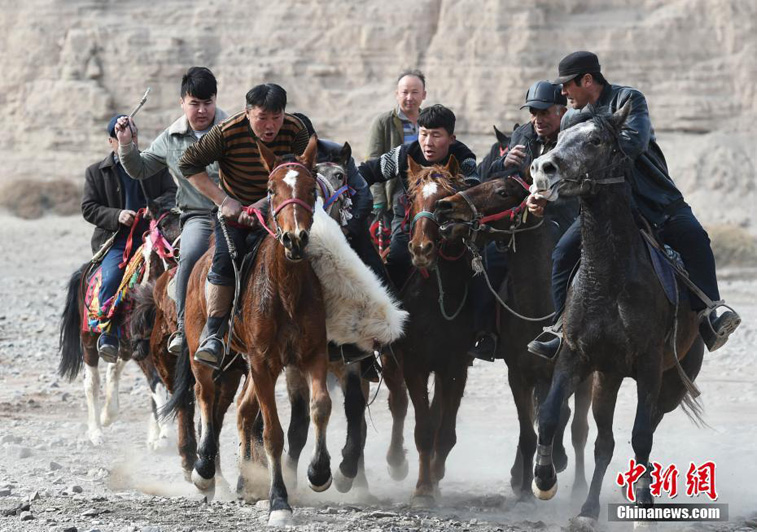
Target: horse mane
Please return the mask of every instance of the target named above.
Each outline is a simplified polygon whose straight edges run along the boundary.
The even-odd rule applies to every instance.
[[[608,106],[596,106],[589,104],[581,111],[567,115],[560,129],[565,130],[579,124],[591,120],[600,131],[608,131],[616,138],[620,133],[620,128],[615,126],[611,119],[613,115]]]
[[[436,164],[429,167],[423,167],[421,171],[413,176],[414,179],[409,183],[408,193],[410,197],[415,197],[420,189],[421,191],[425,185],[432,182],[435,183],[448,193],[453,194],[465,188],[465,182],[462,175],[451,175],[444,166]],[[446,177],[446,179],[439,179],[440,175]]]

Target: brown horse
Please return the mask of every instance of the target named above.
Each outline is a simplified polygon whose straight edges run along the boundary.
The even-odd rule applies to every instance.
[[[555,363],[528,353],[527,343],[541,331],[546,322],[534,318],[543,317],[551,318],[553,307],[550,293],[551,265],[549,258],[556,242],[548,220],[527,215],[524,202],[529,193],[530,176],[527,172],[525,181],[516,175],[489,181],[438,202],[435,214],[443,225],[443,233],[472,238],[486,242],[504,240],[511,243],[507,248],[508,281],[501,287],[494,287],[500,299],[522,316],[517,315],[504,308],[499,309],[498,329],[502,340],[498,348],[508,367],[508,380],[518,414],[520,432],[515,461],[511,469],[511,486],[521,500],[532,499],[531,483],[533,474],[533,459],[536,448],[536,434],[534,427],[536,412],[548,392]],[[586,379],[576,392],[575,409],[572,426],[572,441],[576,458],[576,468],[573,489],[577,495],[585,492],[584,450],[588,434],[588,411],[591,401],[591,379]],[[562,408],[559,428],[555,440],[555,462],[559,472],[567,467],[567,456],[563,443],[563,434],[570,416],[570,409],[566,403]]]
[[[269,525],[289,524],[292,512],[282,474],[282,456],[284,437],[277,411],[274,391],[277,378],[285,366],[295,365],[309,377],[311,390],[311,418],[315,426],[316,450],[308,471],[310,486],[317,491],[324,491],[331,483],[330,459],[326,446],[326,428],[332,407],[326,384],[328,365],[325,312],[320,284],[304,254],[308,241],[316,195],[316,182],[313,170],[316,152],[316,140],[313,136],[304,154],[293,162],[283,162],[263,145],[259,146],[264,165],[269,172],[268,191],[270,199],[270,213],[267,221],[275,238],[265,238],[262,242],[247,285],[240,297],[241,313],[233,331],[235,350],[243,353],[249,367],[244,388],[238,402],[241,473],[243,483],[253,485],[255,481],[249,475],[255,460],[254,423],[260,411],[263,423],[263,444],[270,477]],[[215,416],[235,394],[216,389],[213,370],[192,360],[192,368],[196,382],[195,393],[200,411],[202,432],[197,461],[192,475],[194,483],[202,489],[213,484],[221,419]],[[185,328],[190,357],[197,348],[205,316],[204,285],[212,256],[209,251],[197,264],[190,279]]]
[[[452,156],[446,166],[436,165],[424,169],[409,158],[408,189],[410,229],[409,247],[413,264],[419,271],[411,276],[401,294],[403,305],[410,315],[406,336],[394,345],[409,394],[415,409],[415,441],[419,456],[419,474],[413,498],[414,503],[422,505],[433,504],[438,485],[444,476],[446,458],[456,442],[456,417],[465,386],[470,358],[466,353],[474,338],[470,298],[467,294],[471,272],[469,261],[465,260],[466,249],[462,242],[441,244],[438,225],[432,213],[438,200],[453,194],[465,186],[455,160]],[[432,371],[435,375],[435,389],[433,401],[429,402],[428,380]],[[392,458],[398,458],[401,448],[394,447]],[[401,400],[401,387],[393,400]]]
[[[118,362],[107,365],[105,393],[105,404],[100,412],[99,397],[99,382],[97,342],[99,335],[84,330],[82,319],[86,313],[84,302],[88,278],[95,271],[96,265],[90,261],[77,270],[70,279],[60,327],[60,359],[58,374],[72,380],[78,375],[83,366],[85,370],[84,387],[88,409],[88,436],[93,445],[98,446],[104,442],[102,427],[110,425],[118,416],[118,388],[120,375],[127,361],[134,358],[144,373],[151,390],[152,412],[148,445],[156,449],[166,443],[166,425],[159,420],[157,411],[166,401],[166,395],[150,356],[141,344],[141,338],[125,338],[120,341]],[[142,282],[147,283],[154,280],[164,271],[167,264],[164,251],[179,236],[179,215],[175,212],[162,209],[157,203],[151,202],[145,215],[151,219],[151,231],[144,240],[142,253],[146,262]],[[132,315],[122,315],[117,319],[128,324]],[[131,260],[137,260],[143,258],[136,255]]]

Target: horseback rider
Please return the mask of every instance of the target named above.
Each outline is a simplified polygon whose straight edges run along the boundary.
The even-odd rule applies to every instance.
[[[268,83],[255,86],[247,93],[245,110],[212,127],[205,136],[186,150],[179,161],[179,169],[192,185],[215,204],[223,217],[230,239],[241,256],[265,234],[264,229],[242,207],[253,205],[266,209],[268,173],[262,161],[257,142],[262,142],[278,156],[303,153],[309,141],[308,131],[298,118],[285,112],[287,101],[286,91],[279,85]],[[234,294],[235,281],[232,260],[222,224],[215,224],[215,250],[206,285],[207,320],[201,335],[200,344],[194,355],[195,360],[215,368],[220,365],[224,351],[223,340]],[[216,183],[207,175],[206,166],[218,162],[220,182]]]
[[[91,240],[92,252],[98,256],[104,254],[101,261],[102,277],[98,298],[101,308],[115,295],[123,277],[125,265],[139,247],[138,241],[128,246],[130,238],[139,240],[150,225],[137,212],[146,207],[148,198],[164,205],[173,205],[176,192],[176,186],[167,171],[156,170],[143,181],[144,190],[138,182],[129,178],[118,157],[118,143],[115,130],[116,122],[127,115],[115,115],[107,124],[108,141],[111,151],[105,159],[88,167],[85,174],[85,183],[81,206],[84,219],[96,226]],[[118,339],[113,319],[101,318],[98,327],[101,331],[97,346],[99,355],[107,362],[116,363],[118,356]],[[136,128],[133,133],[136,151]],[[145,193],[150,197],[145,199]]]
[[[444,165],[448,162],[450,156],[454,155],[467,184],[474,185],[480,183],[476,170],[476,156],[466,145],[456,139],[454,132],[456,117],[451,110],[441,105],[437,104],[422,110],[418,118],[419,134],[418,140],[411,143],[398,146],[377,158],[361,163],[360,172],[369,184],[382,183],[399,176],[398,184],[392,196],[393,212],[391,242],[386,265],[390,277],[399,291],[408,277],[411,266],[411,259],[408,247],[409,240],[408,232],[410,225],[404,220],[408,206],[406,198],[408,186],[407,180],[408,158],[412,159],[421,166]]]
[[[422,103],[426,98],[426,91],[425,76],[419,69],[405,70],[398,76],[396,89],[394,94],[397,106],[390,111],[383,113],[376,118],[371,126],[368,144],[368,159],[377,158],[400,145],[409,144],[417,140],[419,131],[418,120]],[[393,194],[397,183],[394,179],[390,179],[385,182],[373,184],[369,189],[373,195],[373,211],[380,216],[387,212],[391,218]]]
[[[524,177],[533,159],[550,151],[556,144],[562,118],[566,111],[566,97],[562,95],[560,86],[547,81],[537,81],[527,90],[525,102],[520,109],[529,108],[530,120],[515,129],[509,143],[510,148],[505,154],[494,160],[486,170],[487,180],[503,178],[513,175]],[[495,357],[498,341],[496,330],[496,301],[483,276],[475,276],[471,287],[474,304],[474,324],[476,331],[476,341],[468,352],[473,357],[491,361]],[[559,198],[547,211],[549,226],[557,240],[574,221],[578,213],[578,201],[574,198]],[[484,265],[493,287],[498,288],[505,279],[507,272],[507,254],[493,241],[484,248]]]
[[[708,236],[670,177],[664,156],[656,141],[644,95],[634,88],[609,84],[602,75],[598,57],[591,52],[579,51],[568,55],[559,62],[559,76],[554,82],[562,85],[562,94],[566,96],[572,109],[563,117],[562,128],[570,123],[571,116],[586,110],[586,106],[605,107],[614,113],[627,102],[631,101],[631,110],[620,135],[620,148],[626,156],[634,161],[632,176],[632,198],[636,209],[650,224],[664,242],[680,253],[692,280],[714,304],[710,306],[692,294],[690,298],[692,309],[700,313],[700,333],[710,352],[720,348],[740,323],[738,315],[728,309],[718,316],[715,310],[720,299],[717,283],[715,263]],[[561,339],[557,334],[561,327],[560,315],[565,303],[570,275],[580,258],[581,248],[580,221],[576,220],[561,238],[553,252],[552,292],[556,316],[552,327],[529,344],[529,352],[552,359],[559,349]],[[543,215],[546,199],[536,192],[528,198],[529,210],[538,215]],[[550,338],[540,340],[544,334]]]
[[[226,119],[227,115],[223,110],[216,108],[217,82],[211,71],[204,67],[190,67],[182,78],[180,89],[180,104],[184,114],[163,131],[144,152],[139,152],[132,142],[132,128],[126,118],[121,119],[116,127],[119,145],[118,152],[121,163],[130,177],[140,180],[167,168],[178,184],[179,188],[176,197],[176,203],[182,213],[181,249],[176,277],[176,296],[178,323],[177,330],[169,338],[168,351],[177,356],[181,352],[183,341],[184,319],[187,286],[193,266],[208,249],[213,227],[211,211],[216,206],[196,189],[182,174],[179,168],[179,159],[186,149],[194,144],[208,132],[210,128]],[[206,172],[216,184],[219,179],[217,162],[207,165]]]

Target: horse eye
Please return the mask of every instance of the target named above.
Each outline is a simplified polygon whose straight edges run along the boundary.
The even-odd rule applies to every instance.
[[[590,141],[594,146],[598,146],[601,144],[601,140],[599,137],[595,136],[591,138]]]
[[[344,174],[340,172],[339,172],[335,174],[335,177],[340,180],[343,180],[344,176]]]
[[[507,197],[508,195],[507,190],[503,188],[498,190],[497,190],[496,194],[502,197]]]

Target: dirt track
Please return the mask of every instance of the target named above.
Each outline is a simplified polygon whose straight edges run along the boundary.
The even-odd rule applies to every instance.
[[[95,449],[86,438],[86,405],[80,376],[73,384],[57,378],[57,326],[67,278],[89,255],[90,226],[78,218],[49,218],[28,222],[1,215],[0,226],[0,420],[0,530],[221,530],[262,528],[268,515],[264,507],[238,503],[229,490],[218,488],[214,501],[208,502],[184,481],[174,444],[161,454],[148,451],[145,444],[149,407],[148,388],[135,363],[125,369],[120,392],[121,417],[105,431],[106,444]],[[439,508],[419,511],[408,506],[418,462],[412,438],[412,410],[405,430],[411,474],[400,484],[389,479],[384,460],[391,425],[383,389],[371,409],[366,460],[371,497],[341,496],[333,488],[319,495],[304,488],[304,465],[300,465],[300,490],[292,493],[295,525],[304,530],[557,530],[579,511],[580,501],[570,500],[571,464],[559,480],[560,489],[554,501],[513,506],[508,479],[517,439],[515,410],[507,385],[505,364],[475,363],[459,415],[457,447],[451,453]],[[660,530],[748,529],[757,527],[757,502],[752,483],[757,473],[757,389],[752,348],[756,341],[757,287],[753,272],[721,272],[723,296],[742,313],[744,324],[726,348],[707,357],[698,383],[702,391],[708,428],[697,428],[678,410],[664,420],[656,436],[653,459],[685,470],[690,462],[716,461],[719,502],[729,504],[731,522],[719,525],[659,525]],[[635,402],[635,386],[629,381],[622,389],[615,421],[616,453],[605,480],[601,521],[610,530],[630,530],[630,524],[606,524],[606,503],[623,500],[612,481],[631,456],[630,430]],[[231,485],[236,484],[236,428],[230,421],[222,437],[223,470]],[[329,440],[333,466],[345,437],[340,395],[335,395]],[[280,402],[283,421],[288,420],[288,404]],[[593,432],[587,454],[591,472]],[[698,502],[681,495],[675,502]],[[28,514],[18,507],[29,504]]]

